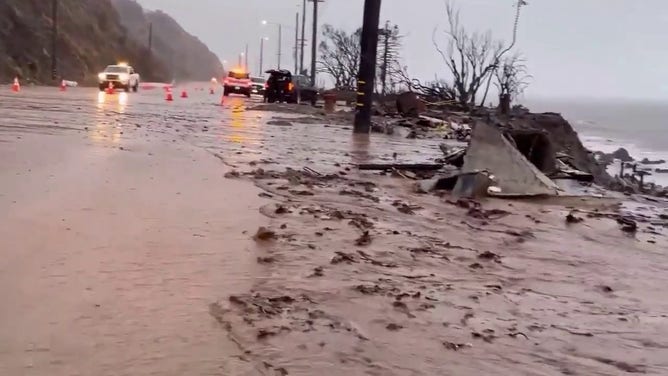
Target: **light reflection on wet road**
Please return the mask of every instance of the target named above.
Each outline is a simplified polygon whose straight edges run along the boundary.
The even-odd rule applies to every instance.
[[[244,231],[253,231],[260,221],[258,192],[247,183],[225,180],[217,155],[228,164],[242,166],[257,160],[275,161],[282,167],[310,167],[324,173],[340,171],[339,164],[392,159],[392,153],[398,152],[398,161],[426,161],[438,156],[437,141],[407,140],[400,135],[352,138],[350,126],[295,123],[291,126],[268,125],[270,118],[303,115],[246,110],[261,101],[230,96],[221,107],[220,96],[192,89],[189,99],[176,98],[172,103],[165,102],[162,90],[109,95],[90,89],[71,89],[63,94],[54,88],[26,88],[19,94],[0,92],[0,288],[0,375],[197,375],[234,374],[234,349],[208,315],[208,304],[228,294],[233,285],[257,278],[255,259]]]

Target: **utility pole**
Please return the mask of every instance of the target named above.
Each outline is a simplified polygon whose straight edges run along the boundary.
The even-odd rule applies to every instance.
[[[295,68],[294,70],[294,74],[300,74],[298,70],[299,68],[299,61],[298,57],[299,45],[299,12],[296,13],[295,35],[294,59]]]
[[[153,27],[152,23],[149,23],[148,43],[148,47],[149,55],[152,51],[152,47],[153,31]]]
[[[311,79],[312,85],[316,85],[316,80],[317,58],[317,44],[318,22],[318,3],[325,0],[308,0],[313,2],[313,28],[312,35],[311,58]]]
[[[52,0],[52,49],[51,54],[52,59],[51,63],[52,67],[52,79],[55,81],[57,78],[58,73],[57,68],[57,49],[58,27],[58,0]]]
[[[263,54],[265,37],[262,37],[261,40],[260,47],[260,51],[259,70],[259,75],[261,76],[263,73]]]
[[[302,15],[301,35],[300,54],[299,74],[303,74],[302,73],[304,69],[304,60],[305,38],[306,15],[306,0],[303,0]]]
[[[244,71],[247,72],[248,72],[249,64],[248,65],[249,53],[249,47],[248,43],[246,43],[245,48],[244,63],[245,61],[244,67]]]
[[[282,45],[282,24],[279,23],[278,26],[278,69],[282,68],[281,67],[281,63]]]
[[[361,52],[360,67],[358,75],[356,111],[354,125],[354,133],[364,133],[368,134],[370,130],[375,76],[376,70],[377,54],[381,0],[365,0],[364,9],[364,20],[361,38]]]

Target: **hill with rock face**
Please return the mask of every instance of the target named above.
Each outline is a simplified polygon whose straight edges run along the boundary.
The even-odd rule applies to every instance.
[[[223,73],[223,67],[218,57],[203,43],[199,39],[185,31],[172,17],[161,11],[146,11],[135,0],[111,0],[118,12],[122,23],[134,40],[144,46],[148,46],[149,34],[149,25],[152,25],[152,52],[155,57],[165,62],[172,77],[178,80],[208,80],[212,77],[220,77]]]
[[[52,80],[52,17],[51,0],[0,0],[0,83],[7,83],[17,76],[25,83],[56,84],[62,79],[78,81],[83,84],[94,85],[97,81],[97,75],[105,66],[126,60],[140,73],[144,81],[205,80],[223,75],[223,67],[217,56],[195,37],[187,33],[173,18],[161,11],[146,11],[133,0],[59,0],[57,46],[57,79]],[[152,52],[148,48],[148,24],[153,24],[153,41]]]
[[[18,75],[25,82],[32,82],[40,84],[54,84],[61,79],[74,80],[87,84],[95,84],[98,72],[106,66],[122,60],[131,62],[144,78],[150,80],[166,80],[169,76],[166,66],[163,62],[146,59],[147,50],[129,36],[110,0],[59,0],[57,47],[58,67],[56,81],[52,80],[51,64],[52,24],[51,2],[43,0],[1,0],[0,5],[0,82],[8,82]]]

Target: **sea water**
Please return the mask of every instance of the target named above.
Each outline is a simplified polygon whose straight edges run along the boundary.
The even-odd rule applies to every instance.
[[[632,157],[639,161],[645,158],[652,160],[668,160],[668,101],[664,103],[657,101],[581,99],[577,100],[553,99],[533,99],[524,101],[524,105],[534,112],[555,112],[560,113],[568,120],[578,133],[583,144],[592,151],[612,152],[621,147],[627,149]],[[668,185],[668,173],[657,173],[653,171],[658,168],[664,169],[668,168],[668,163],[657,165],[639,165],[654,172],[647,180],[664,186]],[[609,168],[611,174],[619,174],[619,162]]]

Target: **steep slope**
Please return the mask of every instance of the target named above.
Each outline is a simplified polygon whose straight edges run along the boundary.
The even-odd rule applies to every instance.
[[[203,43],[199,39],[185,31],[172,17],[161,11],[145,11],[135,0],[111,0],[120,15],[121,21],[133,39],[144,46],[148,46],[149,34],[149,25],[152,24],[152,50],[156,57],[166,62],[169,71],[175,79],[186,80],[207,80],[213,77],[220,77],[223,72],[223,67],[218,57]]]
[[[59,0],[58,37],[58,79],[63,78],[89,84],[96,83],[96,75],[104,66],[122,60],[131,62],[145,79],[164,80],[169,76],[163,63],[146,58],[146,50],[130,37],[120,21],[118,14],[109,0]],[[50,1],[40,0],[0,0],[0,81],[7,82],[17,75],[27,82],[44,83],[54,83],[51,77],[51,34],[52,24]]]

